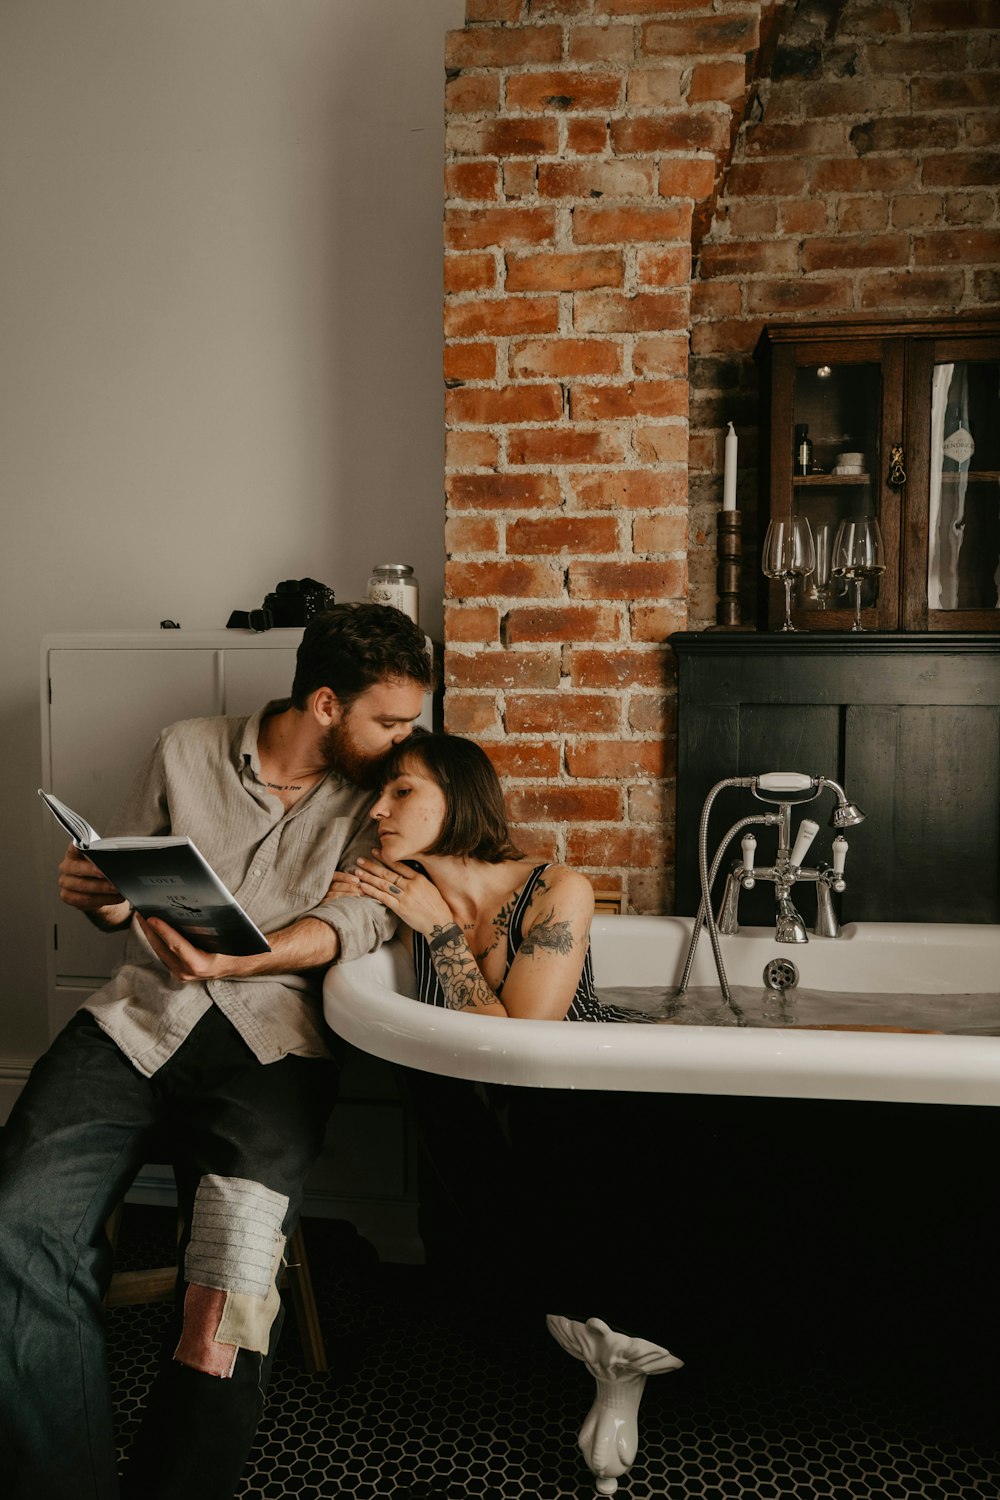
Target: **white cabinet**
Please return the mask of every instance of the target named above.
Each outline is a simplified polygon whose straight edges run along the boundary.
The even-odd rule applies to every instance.
[[[42,642],[42,758],[43,784],[102,832],[162,726],[182,719],[217,714],[242,715],[290,692],[301,628],[260,633],[225,630],[207,632],[165,631],[149,634],[49,635]],[[352,1053],[344,1075],[344,1102],[336,1110],[327,1153],[317,1169],[306,1212],[335,1212],[350,1220],[390,1258],[412,1259],[417,1252],[412,1146],[390,1070]],[[57,900],[55,871],[66,844],[65,835],[39,801],[52,879],[47,884],[50,911],[48,964],[50,1036],[60,1030],[85,997],[107,979],[121,955],[124,939],[116,934],[103,934]],[[419,723],[431,728],[430,695]]]

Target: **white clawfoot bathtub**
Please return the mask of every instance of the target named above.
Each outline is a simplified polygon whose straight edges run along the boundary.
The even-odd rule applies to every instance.
[[[466,1016],[414,1002],[411,964],[405,950],[395,941],[366,957],[330,969],[325,986],[325,1011],[330,1026],[351,1044],[378,1057],[433,1073],[484,1082],[551,1088],[1000,1106],[1000,1037],[622,1023],[593,1025]],[[813,938],[806,945],[779,945],[770,929],[748,929],[720,939],[729,983],[763,988],[763,969],[772,958],[791,959],[799,969],[802,987],[866,993],[934,995],[1000,992],[1000,926],[939,924],[847,925],[838,939]],[[691,918],[614,916],[596,918],[592,938],[596,986],[669,986],[680,979],[692,927]],[[691,983],[694,987],[718,984],[707,933],[700,941]]]
[[[529,1088],[1000,1107],[1000,1036],[796,1029],[784,1027],[528,1021],[467,1016],[415,1002],[411,962],[402,946],[395,941],[363,959],[331,968],[325,983],[325,1014],[333,1030],[362,1051],[411,1068],[454,1078]],[[798,970],[800,987],[871,997],[872,1022],[887,1022],[878,995],[990,995],[1000,993],[1000,926],[870,924],[845,927],[838,939],[813,938],[805,945],[778,945],[770,929],[748,929],[720,939],[729,985],[764,990],[763,970],[774,959],[791,960]],[[610,1332],[599,1319],[582,1324],[549,1317],[550,1332],[592,1370],[597,1395],[578,1442],[602,1496],[611,1494],[635,1457],[637,1408],[645,1374],[681,1364],[667,1349]],[[596,918],[592,938],[597,988],[658,986],[668,990],[680,981],[692,929],[690,918],[625,916]],[[711,947],[703,933],[690,983],[698,988],[718,984]],[[630,1354],[640,1344],[648,1362],[638,1375]],[[589,1345],[599,1333],[607,1346],[596,1364]]]

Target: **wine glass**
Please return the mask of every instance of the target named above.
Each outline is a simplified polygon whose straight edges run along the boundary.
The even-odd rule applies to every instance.
[[[816,559],[813,580],[813,587],[820,610],[826,610],[831,594],[831,547],[833,536],[831,524],[827,522],[820,522],[815,528],[814,534]]]
[[[878,522],[873,516],[859,519],[841,521],[834,542],[831,566],[832,576],[853,583],[855,616],[852,631],[857,632],[865,629],[861,623],[861,591],[866,578],[878,578],[885,569],[884,545]]]
[[[766,577],[782,581],[785,591],[785,621],[779,628],[783,631],[796,631],[791,621],[791,590],[794,580],[813,573],[816,557],[813,535],[807,517],[797,516],[787,520],[772,520],[768,527],[764,543],[761,566]]]

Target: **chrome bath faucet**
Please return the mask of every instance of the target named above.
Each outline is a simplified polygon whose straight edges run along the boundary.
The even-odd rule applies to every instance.
[[[752,888],[758,878],[774,882],[776,902],[776,941],[784,943],[808,942],[804,921],[790,898],[794,885],[802,880],[815,882],[817,889],[817,936],[838,937],[841,930],[832,905],[832,892],[845,889],[844,870],[848,844],[841,830],[862,823],[865,815],[849,800],[843,788],[832,778],[793,772],[775,772],[754,776],[728,778],[716,784],[706,797],[700,816],[698,846],[701,899],[677,995],[687,990],[702,925],[707,926],[723,997],[741,1025],[738,1008],[733,1004],[723,964],[719,935],[738,933],[738,905],[740,890]],[[777,811],[744,816],[724,836],[709,867],[708,850],[708,826],[712,805],[719,792],[729,787],[747,788],[757,800],[777,806]],[[802,863],[819,829],[816,821],[803,818],[793,844],[791,837],[792,808],[814,800],[825,788],[834,792],[836,802],[830,821],[836,831],[832,864],[806,868]],[[748,831],[741,840],[742,856],[730,869],[717,923],[711,905],[711,888],[721,862],[733,839],[743,830],[758,825],[778,827],[778,850],[772,866],[756,866],[756,837]]]
[[[778,849],[772,866],[756,865],[756,837],[748,831],[741,841],[742,859],[734,862],[728,875],[718,918],[718,932],[728,935],[739,931],[738,908],[740,889],[751,890],[759,879],[774,882],[776,910],[776,941],[783,943],[803,943],[808,941],[805,924],[790,896],[797,881],[815,882],[817,894],[816,936],[838,937],[841,929],[833,907],[832,893],[845,890],[844,873],[848,843],[841,830],[862,822],[864,815],[847,797],[842,787],[830,778],[805,776],[799,773],[769,773],[749,780],[751,793],[759,799],[777,805]],[[838,832],[832,847],[832,863],[810,867],[802,864],[820,828],[816,821],[803,817],[793,844],[791,837],[792,806],[814,799],[825,786],[834,791],[837,800],[830,823]],[[782,798],[792,792],[808,793],[795,804]]]

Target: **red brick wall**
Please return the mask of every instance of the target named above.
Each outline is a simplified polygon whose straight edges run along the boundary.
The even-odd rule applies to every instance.
[[[725,425],[732,418],[740,436],[740,498],[746,543],[751,542],[756,506],[757,395],[752,350],[765,322],[943,315],[1000,308],[1000,30],[1000,9],[994,0],[853,0],[845,5],[820,0],[782,31],[768,77],[757,84],[711,228],[698,257],[692,291],[690,512],[696,541],[690,559],[692,624],[714,619],[715,552],[713,527]],[[750,610],[757,577],[748,567],[744,602]]]
[[[521,842],[529,853],[565,858],[622,892],[631,910],[670,909],[673,817],[674,703],[667,635],[714,618],[714,515],[721,497],[721,428],[731,416],[739,426],[743,463],[753,463],[756,410],[749,353],[764,320],[890,306],[919,310],[997,302],[996,257],[995,41],[982,28],[989,0],[827,1],[781,37],[773,4],[688,0],[467,0],[467,26],[448,38],[445,258],[447,424],[446,725],[483,743],[502,773]]]

